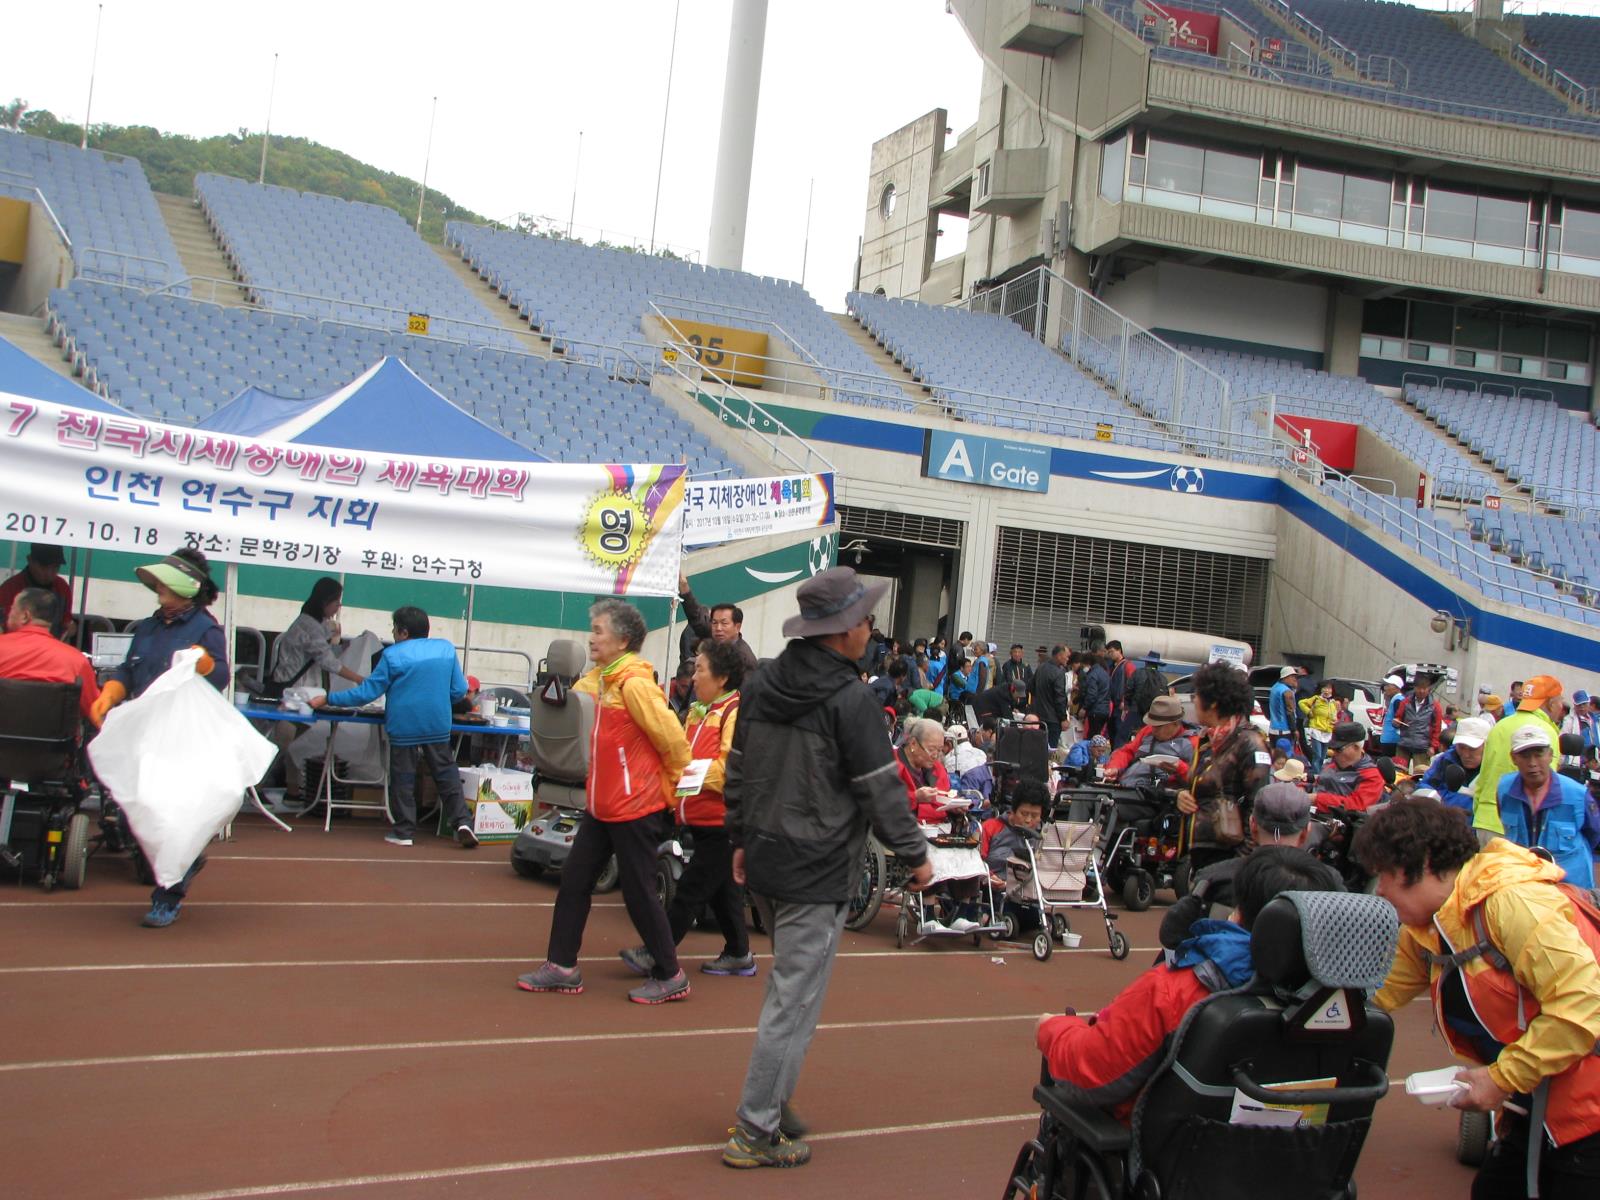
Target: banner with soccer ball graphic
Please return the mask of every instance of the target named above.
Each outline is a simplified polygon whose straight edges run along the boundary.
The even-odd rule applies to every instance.
[[[0,516],[8,538],[160,557],[187,543],[219,561],[474,585],[623,596],[674,596],[680,564],[685,466],[577,465],[433,458],[253,439],[86,410],[0,393]]]

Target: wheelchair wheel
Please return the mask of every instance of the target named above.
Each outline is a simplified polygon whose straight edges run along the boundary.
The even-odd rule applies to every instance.
[[[1125,907],[1131,912],[1142,912],[1147,910],[1152,903],[1154,892],[1154,882],[1149,873],[1142,870],[1136,870],[1129,873],[1121,886],[1121,896]]]
[[[1473,1167],[1481,1166],[1487,1157],[1491,1136],[1491,1122],[1489,1114],[1477,1112],[1463,1111],[1459,1119],[1456,1155],[1458,1162]]]
[[[1115,960],[1121,961],[1128,957],[1130,950],[1130,945],[1125,935],[1119,931],[1113,931],[1110,936],[1109,942],[1110,953]]]
[[[912,916],[910,903],[903,903],[899,910],[896,925],[896,948],[903,948],[907,944]]]
[[[1013,941],[1017,938],[1020,928],[1017,913],[1007,910],[1002,916],[1001,923],[1003,927],[997,937],[1004,940]]]
[[[1032,954],[1037,961],[1044,962],[1049,960],[1053,952],[1053,940],[1049,930],[1042,928],[1035,933],[1032,944]]]
[[[676,893],[677,881],[673,876],[670,863],[664,859],[658,859],[655,870],[655,889],[657,897],[664,910],[670,906]]]
[[[57,878],[63,887],[74,891],[82,887],[86,873],[90,822],[88,814],[79,812],[70,817],[57,867]]]
[[[613,854],[608,860],[592,890],[594,895],[610,892],[618,886],[620,875],[620,869],[616,858]]]
[[[1070,924],[1066,915],[1062,913],[1055,913],[1050,916],[1050,929],[1053,936],[1058,940],[1064,940],[1065,936],[1070,930]]]
[[[877,839],[869,835],[865,844],[861,871],[856,890],[849,900],[845,928],[857,931],[869,925],[880,909],[887,886],[887,857]]]

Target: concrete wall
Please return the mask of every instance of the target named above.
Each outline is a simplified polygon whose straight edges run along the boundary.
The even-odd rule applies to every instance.
[[[1276,549],[1276,514],[1271,504],[1174,493],[1163,486],[1134,488],[1108,479],[1052,475],[1047,494],[991,488],[922,477],[918,430],[933,428],[1104,455],[1106,469],[1161,474],[1138,469],[1180,464],[1200,465],[1210,474],[1220,465],[1193,458],[1006,430],[922,414],[911,420],[888,421],[846,404],[806,404],[819,418],[813,431],[800,431],[836,464],[840,504],[895,513],[913,513],[961,521],[965,531],[954,588],[956,625],[974,629],[987,622],[999,525],[1270,558]],[[909,424],[918,452],[885,453],[886,431],[906,435]],[[1228,465],[1226,469],[1250,480],[1272,479],[1272,471]]]
[[[73,276],[73,267],[70,253],[57,234],[48,212],[35,200],[30,206],[25,255],[20,271],[5,298],[5,306],[8,311],[37,316],[46,304],[50,290],[66,286]]]
[[[1568,691],[1600,683],[1600,631],[1552,616],[1535,617],[1523,610],[1488,600],[1444,571],[1378,534],[1367,522],[1316,498],[1304,483],[1285,479],[1285,505],[1278,510],[1277,544],[1263,661],[1299,654],[1325,657],[1330,673],[1376,679],[1385,668],[1400,662],[1434,661],[1458,668],[1466,700],[1472,700],[1479,685],[1487,683],[1503,694],[1510,681],[1545,672],[1560,678]],[[1429,624],[1439,608],[1472,620],[1472,635],[1465,646],[1450,651],[1446,635],[1433,632]]]
[[[1132,320],[1145,327],[1240,340],[1263,345],[1323,353],[1326,349],[1329,292],[1323,287],[1162,261],[1141,268],[1105,290],[1102,299]]]
[[[1386,480],[1394,485],[1394,495],[1404,502],[1414,503],[1421,466],[1384,441],[1382,437],[1370,429],[1362,428],[1358,431],[1354,473],[1372,479]],[[1369,489],[1380,493],[1386,490],[1381,486],[1368,483]]]
[[[882,288],[885,294],[896,297],[916,297],[933,258],[937,216],[928,209],[946,135],[948,117],[945,109],[935,109],[875,143],[871,155],[860,268],[860,289],[869,292]],[[884,192],[891,185],[896,189],[893,212],[886,217],[881,209]]]

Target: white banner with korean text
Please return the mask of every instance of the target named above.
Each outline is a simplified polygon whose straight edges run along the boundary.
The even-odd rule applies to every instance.
[[[582,465],[436,459],[249,439],[67,407],[0,392],[0,538],[161,556],[187,543],[220,561],[456,583],[596,594],[667,596],[677,593],[686,469],[682,466]]]
[[[828,526],[835,522],[833,472],[782,477],[688,480],[684,492],[683,545],[691,549],[735,540]]]

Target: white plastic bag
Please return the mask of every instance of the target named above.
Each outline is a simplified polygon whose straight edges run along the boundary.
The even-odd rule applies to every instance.
[[[277,751],[211,684],[194,672],[201,650],[195,647],[174,654],[170,667],[140,697],[112,709],[87,752],[97,776],[123,810],[160,886],[176,885],[213,836],[237,813],[243,791],[261,780]]]

